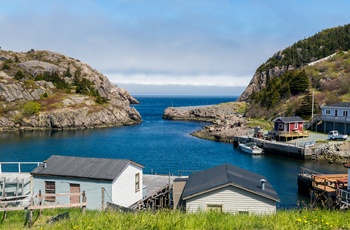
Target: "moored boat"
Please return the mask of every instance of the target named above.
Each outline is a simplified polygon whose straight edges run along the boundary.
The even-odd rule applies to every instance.
[[[263,153],[263,149],[257,146],[255,142],[249,142],[245,143],[239,143],[238,147],[241,151],[254,155],[259,155]]]

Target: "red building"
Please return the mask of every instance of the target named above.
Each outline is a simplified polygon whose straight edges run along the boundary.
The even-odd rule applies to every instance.
[[[296,132],[303,132],[303,128],[305,121],[301,118],[299,116],[295,116],[293,117],[279,117],[273,120],[274,124],[274,131],[281,132],[291,133]]]

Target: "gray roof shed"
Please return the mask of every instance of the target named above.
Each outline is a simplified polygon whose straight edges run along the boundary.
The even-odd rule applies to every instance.
[[[280,201],[279,196],[265,177],[247,170],[228,164],[217,166],[209,169],[191,174],[188,179],[183,192],[183,199],[185,200],[205,193],[211,191],[224,187],[229,186],[233,186],[256,194],[276,201]],[[263,190],[260,183],[263,178],[265,181],[265,187]]]
[[[291,117],[278,117],[273,120],[273,122],[276,122],[280,121],[284,123],[300,122],[304,122],[306,121],[301,118],[302,117],[297,116],[293,116]]]
[[[118,177],[129,164],[133,164],[139,167],[143,168],[143,166],[132,161],[128,160],[115,159],[101,158],[91,158],[77,157],[65,156],[53,155],[42,164],[35,168],[31,173],[33,175],[58,176],[68,177],[83,178],[95,179],[104,180],[109,180],[113,181],[117,177]]]

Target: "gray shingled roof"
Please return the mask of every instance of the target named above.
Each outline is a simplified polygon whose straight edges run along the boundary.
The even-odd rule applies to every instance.
[[[46,161],[46,169],[42,163],[31,172],[32,175],[40,175],[61,176],[68,177],[85,178],[107,180],[113,180],[120,175],[120,174],[129,164],[133,164],[143,168],[143,166],[129,160],[112,159],[102,158],[89,158],[77,157],[63,156],[53,155],[48,159]]]
[[[335,103],[330,105],[326,105],[322,107],[331,107],[346,108],[350,108],[350,102],[338,102],[340,103]]]
[[[278,117],[273,120],[273,122],[280,121],[285,122],[283,123],[299,122],[306,122],[303,119],[298,116],[294,116],[292,117]]]
[[[190,175],[184,189],[183,196],[184,200],[213,190],[227,186],[233,186],[259,195],[276,201],[280,201],[279,197],[271,185],[264,176],[243,169],[229,164],[225,164],[219,166],[202,171],[194,173]],[[264,191],[261,187],[261,179],[266,180]]]

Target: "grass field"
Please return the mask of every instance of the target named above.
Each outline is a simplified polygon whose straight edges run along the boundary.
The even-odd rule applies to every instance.
[[[192,214],[175,211],[168,211],[128,213],[119,213],[111,211],[88,211],[83,215],[79,209],[58,209],[54,210],[43,210],[42,215],[38,217],[38,212],[34,213],[33,218],[34,222],[31,229],[182,229],[281,229],[350,229],[350,211],[336,211],[318,210],[314,211],[306,210],[280,210],[274,215],[248,215],[244,214],[238,215],[234,215],[225,213],[209,212],[200,212]],[[22,211],[7,212],[7,218],[0,223],[0,229],[11,229],[11,230],[28,228],[25,223],[27,213]],[[69,218],[49,224],[47,220],[56,215],[65,212],[69,212]]]

